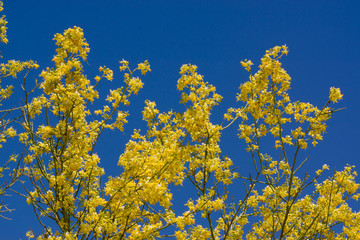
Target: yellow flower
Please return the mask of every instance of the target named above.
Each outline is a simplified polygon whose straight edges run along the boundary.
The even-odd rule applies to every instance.
[[[341,100],[343,96],[341,93],[340,89],[338,88],[331,87],[330,90],[329,100],[333,102],[334,103],[338,102],[338,100]]]
[[[240,62],[243,67],[248,71],[250,71],[251,67],[253,64],[251,60],[249,60],[245,59],[245,60]]]
[[[123,71],[128,68],[128,66],[129,62],[123,59],[123,60],[119,62],[121,65],[119,68],[120,68],[120,71]]]
[[[145,60],[144,63],[142,63],[138,64],[138,69],[142,71],[140,72],[144,75],[146,75],[147,72],[149,71],[149,72],[151,71],[149,62],[147,61],[149,60]]]

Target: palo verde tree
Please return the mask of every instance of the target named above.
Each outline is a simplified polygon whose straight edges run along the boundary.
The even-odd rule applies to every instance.
[[[138,64],[134,70],[126,60],[121,60],[119,69],[123,74],[123,87],[108,92],[107,104],[97,110],[92,103],[99,99],[98,87],[105,79],[113,80],[113,71],[103,66],[99,68],[100,74],[89,80],[84,72],[83,63],[87,58],[89,48],[81,28],[75,26],[55,35],[56,54],[52,60],[55,67],[43,69],[40,75],[41,81],[34,85],[42,94],[26,87],[30,79],[25,79],[23,86],[25,95],[20,118],[16,136],[25,148],[22,157],[17,160],[26,183],[24,195],[28,204],[32,206],[43,231],[39,232],[31,230],[27,233],[28,238],[50,239],[231,239],[357,239],[360,234],[360,214],[349,207],[349,199],[359,199],[359,185],[355,181],[356,173],[350,165],[324,179],[324,172],[330,167],[325,165],[313,174],[299,175],[306,164],[301,152],[322,140],[327,127],[326,122],[337,110],[332,105],[343,98],[339,88],[330,88],[330,94],[323,107],[319,108],[309,103],[291,100],[288,92],[292,80],[281,65],[280,59],[289,52],[286,46],[276,46],[266,52],[256,73],[252,72],[252,63],[249,59],[240,63],[249,73],[249,80],[241,84],[237,98],[237,103],[224,114],[224,123],[215,123],[210,117],[214,106],[220,104],[222,98],[197,70],[195,65],[188,64],[181,67],[177,88],[185,110],[181,112],[160,112],[153,101],[146,100],[142,115],[149,128],[144,132],[134,131],[118,161],[121,172],[118,176],[106,178],[95,147],[103,132],[110,128],[122,132],[128,116],[126,108],[129,104],[131,95],[137,94],[144,85],[140,77],[151,71],[149,61]],[[249,160],[255,168],[245,177],[234,167],[234,163],[220,148],[220,136],[228,128],[237,128],[240,141],[249,153]],[[185,202],[185,211],[179,212],[174,205],[173,189],[187,191],[190,185],[194,195]],[[235,199],[229,190],[233,185],[243,189],[241,198]],[[264,152],[264,144],[274,144],[273,152]]]

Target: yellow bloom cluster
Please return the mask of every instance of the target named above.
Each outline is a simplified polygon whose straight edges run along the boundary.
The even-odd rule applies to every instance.
[[[317,238],[332,239],[356,239],[360,231],[359,218],[359,213],[353,212],[346,202],[349,197],[357,198],[356,192],[360,187],[354,180],[356,172],[352,171],[352,167],[348,166],[342,172],[336,172],[334,176],[320,184],[316,184],[316,189],[312,195],[299,196],[300,192],[305,185],[305,181],[302,181],[298,178],[294,177],[290,188],[287,182],[278,186],[268,186],[263,189],[261,194],[254,190],[247,203],[249,207],[254,209],[255,215],[261,219],[254,224],[251,231],[246,235],[247,239],[270,239],[274,238],[299,239],[313,239]],[[331,228],[342,223],[342,232],[337,232]],[[325,165],[321,172],[329,167]]]
[[[239,125],[239,137],[245,140],[249,144],[248,151],[257,150],[258,148],[259,138],[265,136],[270,132],[275,138],[275,148],[284,147],[284,144],[291,145],[305,149],[308,147],[308,142],[311,141],[314,146],[322,139],[327,127],[326,122],[331,116],[333,109],[328,107],[329,101],[321,110],[309,103],[301,102],[291,102],[287,92],[290,88],[290,84],[291,78],[281,66],[280,58],[289,52],[285,45],[279,46],[267,51],[265,55],[261,60],[261,64],[257,73],[250,75],[249,80],[241,85],[237,100],[245,103],[246,107],[234,108],[230,108],[224,117],[229,121],[234,121],[239,117],[243,120]],[[330,93],[330,100],[335,103],[342,98],[342,96],[339,89],[331,88]],[[288,134],[284,133],[284,125],[293,121],[302,124],[293,130]],[[250,71],[251,61],[245,60],[242,64],[246,70]]]
[[[146,73],[151,71],[149,62],[148,61],[147,59],[144,63],[142,63],[138,64],[138,68],[136,69],[139,69],[143,75],[146,75]]]
[[[51,217],[55,222],[59,231],[53,232],[48,229],[37,239],[78,239],[78,236],[113,236],[122,235],[118,227],[128,221],[115,197],[111,199],[105,198],[100,183],[100,179],[105,172],[99,165],[100,159],[93,149],[102,131],[106,128],[123,130],[128,113],[119,109],[121,103],[128,105],[130,95],[137,94],[143,85],[139,77],[133,77],[134,71],[129,70],[124,76],[125,86],[111,91],[106,100],[113,106],[106,106],[102,109],[93,111],[102,118],[96,121],[88,108],[88,103],[100,97],[96,88],[102,78],[113,80],[113,73],[111,69],[104,67],[98,68],[103,75],[95,77],[96,84],[92,85],[83,72],[82,61],[86,60],[89,49],[83,35],[82,29],[75,27],[66,30],[61,34],[56,34],[54,39],[58,47],[54,59],[55,69],[46,68],[41,74],[43,81],[40,85],[44,93],[27,104],[25,111],[26,118],[30,120],[45,115],[48,120],[46,125],[39,125],[35,131],[31,122],[24,122],[24,128],[25,132],[20,134],[20,141],[28,146],[28,153],[23,160],[30,166],[25,168],[34,185],[34,189],[28,192],[27,202],[35,207],[39,216]],[[147,61],[141,65],[142,71],[150,71]],[[119,216],[113,219],[113,212],[119,212]],[[130,208],[129,212],[134,212],[136,208]],[[151,190],[151,186],[147,190]],[[29,233],[29,237],[33,236]]]
[[[332,101],[334,103],[338,102],[338,100],[341,100],[343,96],[341,93],[340,89],[338,88],[331,87],[330,90],[330,94],[329,98],[331,102]]]
[[[7,27],[6,26],[7,22],[5,16],[3,15],[0,19],[0,41],[6,44],[7,42],[8,44],[7,33],[6,35],[7,31]],[[0,1],[0,12],[4,11],[3,10],[3,3],[4,2]]]
[[[63,34],[56,34],[54,38],[56,42],[56,46],[58,46],[57,50],[57,54],[53,59],[53,60],[57,66],[65,62],[68,57],[74,55],[74,54],[86,61],[88,52],[90,51],[89,46],[84,37],[83,31],[82,29],[78,27],[74,27],[74,28],[66,30]]]
[[[156,107],[156,103],[146,100],[142,118],[147,121],[149,130],[143,137],[139,131],[134,131],[132,138],[126,146],[125,152],[120,156],[119,165],[125,170],[120,177],[110,179],[106,187],[106,194],[117,200],[110,204],[113,210],[116,206],[118,214],[132,220],[135,229],[124,229],[126,224],[120,225],[121,229],[126,232],[128,237],[142,236],[141,239],[158,234],[158,229],[165,228],[174,224],[181,230],[174,234],[181,239],[187,236],[193,239],[213,235],[219,236],[221,228],[217,230],[197,227],[185,227],[195,224],[195,213],[200,212],[203,217],[209,216],[213,212],[217,212],[224,208],[225,194],[219,197],[210,182],[210,176],[214,176],[214,185],[229,185],[237,175],[230,170],[232,163],[230,159],[220,155],[221,151],[219,145],[221,126],[211,124],[210,119],[210,113],[213,107],[221,101],[221,96],[215,93],[215,87],[203,81],[203,77],[196,72],[197,67],[191,64],[182,66],[180,71],[181,77],[178,81],[178,88],[181,92],[181,103],[189,105],[184,113],[176,113],[172,111],[161,113]],[[189,210],[177,216],[170,209],[172,202],[172,195],[170,191],[170,184],[181,185],[186,178],[190,179],[192,183],[198,190],[198,198],[195,203],[191,201],[186,202]],[[128,66],[128,62],[122,61],[123,66]],[[152,233],[144,234],[151,227]],[[143,225],[144,217],[149,224]],[[163,210],[158,209],[157,204],[163,208]],[[127,206],[130,201],[132,206]]]
[[[18,73],[26,69],[38,68],[39,66],[37,63],[31,60],[29,61],[23,62],[12,60],[10,60],[6,63],[1,63],[0,66],[0,78],[4,78],[10,76],[11,76],[14,78],[16,78]]]
[[[338,172],[334,175],[333,180],[327,180],[316,186],[316,190],[313,195],[300,196],[304,189],[316,180],[328,168],[326,164],[316,172],[317,176],[310,181],[308,175],[302,180],[295,174],[305,161],[298,166],[297,161],[299,150],[307,148],[310,140],[314,146],[322,139],[327,127],[326,122],[335,110],[328,105],[342,99],[342,94],[338,88],[331,88],[329,100],[321,110],[309,103],[301,102],[291,102],[287,92],[290,88],[291,78],[281,66],[280,58],[288,53],[286,45],[268,50],[262,60],[257,73],[251,75],[251,60],[241,61],[242,66],[250,73],[249,81],[241,84],[237,100],[245,103],[245,107],[235,108],[230,108],[224,117],[231,124],[240,117],[241,121],[239,125],[239,137],[245,140],[248,145],[247,150],[251,152],[256,173],[256,178],[250,178],[249,196],[244,202],[240,202],[237,209],[247,210],[252,209],[254,215],[262,219],[254,223],[251,231],[246,235],[247,239],[271,239],[275,238],[302,239],[322,237],[334,239],[336,235],[340,240],[347,237],[354,238],[360,231],[357,222],[358,216],[348,208],[345,201],[349,196],[357,200],[359,185],[354,182],[355,172],[351,172],[351,168],[347,167],[343,172]],[[260,152],[262,140],[269,132],[275,139],[275,147],[279,148],[280,160],[274,160],[269,156]],[[260,180],[260,176],[263,176],[264,187],[260,195],[255,188],[255,182]],[[340,223],[344,224],[343,233],[337,235],[332,227]],[[320,191],[325,184],[331,193],[327,195]],[[296,150],[287,151],[290,145]],[[340,211],[339,217],[333,217]],[[295,155],[290,158],[291,151]],[[338,183],[334,184],[335,178]],[[319,193],[320,197],[315,198]]]

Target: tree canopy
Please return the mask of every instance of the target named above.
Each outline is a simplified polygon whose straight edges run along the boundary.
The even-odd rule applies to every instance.
[[[184,111],[160,111],[154,101],[146,100],[142,114],[148,129],[135,129],[118,160],[119,174],[115,176],[106,176],[96,146],[103,133],[110,130],[121,134],[126,126],[129,106],[133,95],[141,94],[143,83],[141,77],[151,72],[150,64],[147,60],[134,66],[124,59],[120,61],[119,70],[123,75],[123,84],[119,88],[108,90],[107,96],[102,100],[98,90],[104,81],[113,81],[113,70],[101,65],[97,76],[88,77],[84,69],[90,47],[81,28],[73,27],[55,35],[56,54],[52,59],[54,67],[42,68],[39,80],[28,78],[28,73],[41,67],[34,61],[21,61],[11,60],[1,64],[1,85],[0,91],[1,111],[1,147],[6,148],[10,138],[18,144],[18,152],[1,161],[1,195],[5,196],[15,185],[23,186],[17,192],[34,212],[42,231],[33,230],[30,222],[27,238],[49,239],[243,239],[358,239],[360,235],[360,217],[358,209],[352,209],[350,205],[360,198],[354,165],[331,173],[327,164],[314,173],[306,172],[307,158],[303,151],[315,147],[322,140],[327,129],[327,121],[339,110],[335,104],[343,98],[339,88],[331,87],[328,96],[324,96],[324,104],[320,108],[308,102],[292,101],[289,93],[291,78],[280,62],[288,53],[288,46],[276,46],[266,51],[258,68],[254,68],[251,60],[240,61],[249,78],[241,84],[233,106],[227,109],[221,120],[212,118],[213,108],[221,103],[223,98],[212,84],[207,82],[195,65],[185,64],[181,66],[177,87]],[[253,166],[245,176],[237,164],[221,148],[220,142],[223,132],[230,130],[239,138],[239,143],[248,153],[248,160]],[[22,88],[23,93],[20,106],[6,100],[12,97],[13,86],[3,86],[4,81],[20,76],[24,79],[21,84],[15,83],[15,88]],[[7,22],[4,15],[0,20],[1,42],[7,44],[6,26]],[[11,199],[6,196],[0,206],[3,217],[9,216],[7,202]],[[175,205],[177,192],[183,194],[186,200],[180,207]],[[240,194],[234,195],[234,189],[239,189]]]

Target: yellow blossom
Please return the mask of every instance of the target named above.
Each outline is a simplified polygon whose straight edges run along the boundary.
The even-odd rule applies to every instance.
[[[343,95],[341,93],[339,88],[337,88],[331,87],[330,90],[329,100],[333,102],[334,103],[335,103],[342,99]]]

